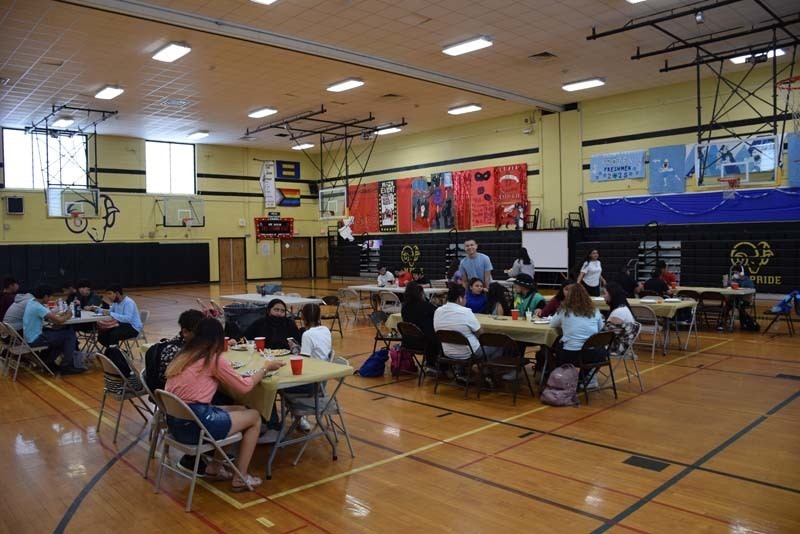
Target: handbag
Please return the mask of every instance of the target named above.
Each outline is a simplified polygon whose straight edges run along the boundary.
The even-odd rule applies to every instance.
[[[105,319],[97,322],[98,331],[102,332],[110,330],[119,326],[121,324],[114,318]]]

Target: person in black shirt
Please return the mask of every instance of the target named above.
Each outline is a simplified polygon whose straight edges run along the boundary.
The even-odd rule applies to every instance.
[[[661,297],[668,296],[670,295],[670,289],[666,282],[661,277],[661,269],[657,269],[651,272],[651,278],[644,283],[644,290],[652,292]]]
[[[619,272],[614,273],[610,276],[611,280],[617,283],[623,290],[628,298],[635,298],[640,290],[640,285],[638,281],[630,275],[630,272],[627,265],[623,265]]]
[[[425,298],[423,287],[416,281],[411,280],[406,286],[401,312],[403,321],[415,324],[422,332],[428,340],[425,358],[428,367],[435,367],[436,358],[440,348],[435,332],[433,323],[434,313],[437,307]]]
[[[272,349],[290,349],[287,338],[293,338],[299,342],[301,335],[297,326],[294,320],[287,316],[288,308],[283,300],[275,298],[268,303],[265,317],[257,320],[247,329],[244,335],[247,339],[253,339],[256,337],[265,337],[265,347]]]
[[[431,283],[427,277],[418,269],[414,269],[412,272],[413,281],[418,283],[419,285],[424,286],[430,287]]]

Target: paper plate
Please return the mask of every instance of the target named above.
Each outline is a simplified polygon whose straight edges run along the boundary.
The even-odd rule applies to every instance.
[[[230,363],[234,370],[242,367],[246,365],[246,363],[242,361],[230,361]]]
[[[683,301],[679,298],[667,298],[663,300],[665,301],[663,302],[670,302],[672,303],[677,302],[681,302]]]
[[[234,346],[230,348],[232,349],[230,350],[239,351],[244,351],[248,350],[246,346]]]
[[[260,352],[266,357],[269,356],[276,357],[283,356],[287,355],[291,353],[291,351],[287,349],[265,349]]]

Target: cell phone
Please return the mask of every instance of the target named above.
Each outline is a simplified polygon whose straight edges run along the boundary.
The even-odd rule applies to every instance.
[[[297,344],[296,340],[292,337],[288,337],[290,338],[287,338],[287,342],[291,348],[291,346],[296,346]]]

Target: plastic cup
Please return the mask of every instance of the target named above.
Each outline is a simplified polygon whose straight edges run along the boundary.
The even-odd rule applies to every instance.
[[[511,313],[512,320],[518,320],[519,318],[519,310],[515,309],[513,309],[512,308]]]
[[[303,360],[303,356],[294,356],[290,358],[290,363],[293,375],[302,375]]]
[[[265,347],[266,338],[264,337],[255,337],[254,340],[256,349],[261,350],[263,350]]]
[[[532,321],[533,319],[533,315],[532,311],[526,311],[525,314],[526,318],[528,321]]]
[[[674,289],[678,287],[678,286],[677,282],[672,282],[671,285],[672,289]]]
[[[738,289],[739,289],[739,284],[736,282],[732,282],[731,284],[731,288],[735,290]]]
[[[54,309],[56,304],[54,301],[48,301],[47,305],[50,310]]]

